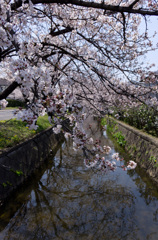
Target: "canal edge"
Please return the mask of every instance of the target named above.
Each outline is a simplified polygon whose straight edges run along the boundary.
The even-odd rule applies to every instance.
[[[55,150],[58,144],[59,144],[64,140],[63,134],[54,134],[52,128],[50,128],[40,133],[36,134],[33,138],[28,139],[25,141],[7,150],[0,154],[0,206],[2,206],[7,199],[31,176],[32,176],[35,171],[43,164],[53,150]]]
[[[121,121],[115,119],[111,117],[107,117],[107,124],[110,128],[109,132],[113,135],[119,133],[121,134],[124,139],[124,146],[123,146],[128,153],[132,161],[134,159],[139,165],[140,167],[144,169],[150,178],[156,183],[158,183],[158,138],[154,137],[135,128]],[[110,132],[112,129],[113,133]]]

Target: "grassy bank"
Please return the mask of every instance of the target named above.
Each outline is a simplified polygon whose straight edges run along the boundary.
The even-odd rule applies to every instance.
[[[51,126],[48,120],[48,116],[46,115],[42,117],[40,117],[38,118],[37,125],[39,126],[37,130],[29,130],[29,128],[25,125],[27,125],[26,123],[19,120],[14,119],[2,121],[0,121],[0,150],[4,149],[5,148],[12,147],[28,138],[29,138],[42,131],[50,127]]]
[[[120,146],[125,147],[126,143],[125,138],[122,133],[121,131],[118,131],[118,127],[115,120],[113,119],[111,119],[110,124],[108,124],[107,117],[105,117],[101,119],[101,125],[102,127],[106,125],[107,125],[107,133],[108,131],[111,135],[116,141]]]

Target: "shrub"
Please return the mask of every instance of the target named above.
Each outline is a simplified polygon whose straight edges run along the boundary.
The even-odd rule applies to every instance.
[[[24,108],[26,106],[24,101],[20,100],[11,99],[7,99],[8,103],[7,107],[23,107]]]
[[[118,119],[127,123],[130,125],[142,130],[143,130],[148,133],[158,137],[158,120],[157,111],[152,108],[150,108],[147,106],[142,104],[142,105],[138,107],[134,107],[129,109],[123,109],[115,108],[113,113],[112,115],[114,118],[117,114],[119,117]]]

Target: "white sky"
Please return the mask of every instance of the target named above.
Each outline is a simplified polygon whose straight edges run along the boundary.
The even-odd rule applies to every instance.
[[[148,24],[147,27],[148,25],[148,30],[149,36],[152,36],[156,30],[157,34],[152,40],[152,41],[156,47],[156,44],[158,44],[158,17],[153,16],[149,18]],[[150,64],[154,63],[156,66],[151,70],[158,71],[158,50],[154,50],[156,51],[149,52],[146,56],[144,60],[144,63],[148,63]],[[141,31],[145,31],[145,26],[144,19],[140,27]],[[158,48],[158,45],[157,46]]]

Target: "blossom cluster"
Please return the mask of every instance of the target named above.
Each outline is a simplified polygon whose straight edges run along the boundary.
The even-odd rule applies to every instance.
[[[27,109],[16,111],[17,118],[27,122],[28,126],[32,129],[38,129],[36,124],[38,116],[47,113],[54,132],[58,134],[63,131],[66,139],[72,136],[74,149],[82,149],[85,156],[85,165],[89,167],[96,166],[101,169],[108,169],[113,170],[117,167],[115,163],[119,158],[116,153],[112,161],[106,160],[103,155],[109,154],[110,150],[108,146],[101,147],[99,143],[90,136],[84,128],[84,123],[86,119],[86,115],[97,115],[109,113],[116,106],[120,108],[139,106],[142,102],[151,107],[158,108],[158,102],[155,96],[158,90],[155,85],[156,81],[154,74],[151,70],[152,65],[142,68],[142,63],[137,60],[149,51],[156,49],[147,35],[147,33],[139,33],[139,25],[143,18],[138,14],[125,14],[108,11],[105,11],[101,8],[103,2],[99,0],[95,0],[94,3],[100,4],[100,8],[85,8],[80,1],[81,6],[75,6],[72,8],[71,4],[57,4],[61,2],[50,4],[35,4],[39,1],[10,1],[0,0],[0,58],[2,70],[8,79],[17,83],[27,104]],[[144,9],[151,10],[157,9],[156,0],[139,0],[134,6],[135,11]],[[132,0],[123,1],[117,0],[105,0],[103,3],[111,6],[130,7],[133,2]],[[5,100],[1,100],[0,105],[4,107],[7,106]],[[135,163],[129,162],[129,168],[135,167]],[[68,120],[69,127],[64,123]]]
[[[8,100],[7,102],[4,98],[3,100],[0,100],[0,106],[1,108],[5,108],[8,104]]]

